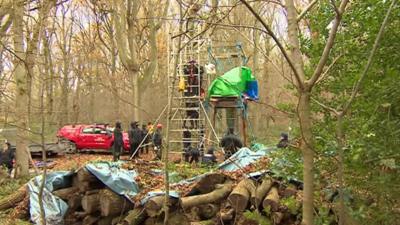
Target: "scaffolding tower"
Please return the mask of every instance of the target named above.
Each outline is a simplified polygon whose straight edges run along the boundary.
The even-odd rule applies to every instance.
[[[235,67],[247,64],[247,59],[242,48],[240,43],[231,43],[224,41],[214,40],[200,36],[190,37],[183,34],[181,41],[181,46],[178,46],[178,38],[175,36],[170,36],[176,38],[169,38],[168,48],[168,99],[172,98],[171,106],[169,142],[171,153],[184,153],[185,149],[189,146],[199,149],[201,155],[204,154],[205,146],[214,141],[216,146],[221,135],[216,133],[214,127],[216,122],[210,120],[204,107],[203,103],[206,97],[208,88],[217,75],[221,75]],[[175,59],[178,58],[178,64],[176,70],[176,77],[174,74]],[[214,66],[214,73],[210,73],[208,65]],[[180,51],[176,50],[180,47]],[[218,136],[214,138],[211,137]]]
[[[177,52],[178,38],[170,39],[169,47],[168,80],[168,97],[172,98],[171,105],[172,113],[170,121],[170,134],[169,143],[171,147],[171,153],[181,153],[189,146],[199,149],[202,155],[204,149],[206,130],[206,125],[205,113],[202,107],[202,101],[204,101],[205,93],[209,84],[208,76],[205,70],[205,66],[208,60],[208,56],[207,49],[209,45],[209,40],[198,37],[192,38],[183,35],[181,42],[181,51]],[[174,73],[175,58],[178,57],[177,73],[175,77]]]

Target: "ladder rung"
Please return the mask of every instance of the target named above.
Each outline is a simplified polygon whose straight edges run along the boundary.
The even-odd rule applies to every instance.
[[[173,129],[169,131],[174,132],[180,132],[187,131],[187,130],[191,132],[195,131],[200,132],[200,131],[204,131],[204,129]]]
[[[191,107],[183,108],[180,107],[176,108],[172,108],[172,110],[188,110],[186,111],[193,110],[200,110],[200,107]]]
[[[190,143],[198,143],[201,141],[197,140],[186,141],[180,140],[170,140],[171,143],[185,143],[183,142]]]
[[[184,118],[182,119],[171,119],[171,121],[204,121],[204,119],[199,119],[201,118],[195,119],[190,119]]]

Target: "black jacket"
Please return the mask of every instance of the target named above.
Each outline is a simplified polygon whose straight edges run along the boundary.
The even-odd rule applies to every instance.
[[[123,138],[122,131],[118,129],[114,129],[114,146],[119,147],[123,146]]]
[[[153,135],[152,141],[155,146],[161,146],[162,144],[162,135],[160,131],[158,130],[156,130]]]
[[[231,150],[234,151],[243,147],[243,144],[241,140],[236,136],[232,134],[228,134],[221,139],[220,146],[227,150]]]
[[[137,127],[135,128],[134,128],[130,130],[129,131],[128,136],[129,134],[129,140],[131,144],[134,143],[139,143],[141,142],[143,137],[142,136],[142,131]]]
[[[7,167],[8,168],[12,168],[12,162],[15,156],[15,151],[12,149],[8,149],[4,151],[2,149],[0,152],[0,165],[3,165]]]

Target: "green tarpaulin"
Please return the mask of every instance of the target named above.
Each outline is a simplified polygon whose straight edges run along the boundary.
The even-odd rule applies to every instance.
[[[227,72],[223,75],[215,79],[210,86],[208,90],[208,97],[216,96],[221,97],[240,96],[240,94],[246,91],[247,86],[248,82],[255,81],[255,77],[253,75],[249,67],[240,66],[242,67],[237,67]]]

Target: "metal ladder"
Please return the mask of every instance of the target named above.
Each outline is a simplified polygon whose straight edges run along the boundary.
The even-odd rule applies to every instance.
[[[183,37],[181,45],[185,47],[176,55],[177,44],[177,40],[170,40],[169,46],[168,73],[168,98],[172,97],[171,107],[172,111],[170,126],[170,136],[169,143],[171,147],[171,153],[183,153],[184,147],[184,143],[200,150],[202,155],[204,150],[200,145],[204,142],[206,135],[206,123],[204,113],[201,104],[205,96],[202,96],[202,88],[205,92],[209,85],[205,68],[208,58],[207,49],[209,45],[209,40],[198,37],[192,39],[188,37]],[[178,57],[177,76],[175,82],[173,81],[174,77],[174,67],[175,57]],[[179,91],[179,84],[182,79],[186,82],[184,91]],[[184,138],[183,133],[190,133],[190,137]],[[193,61],[196,63],[189,63]]]

